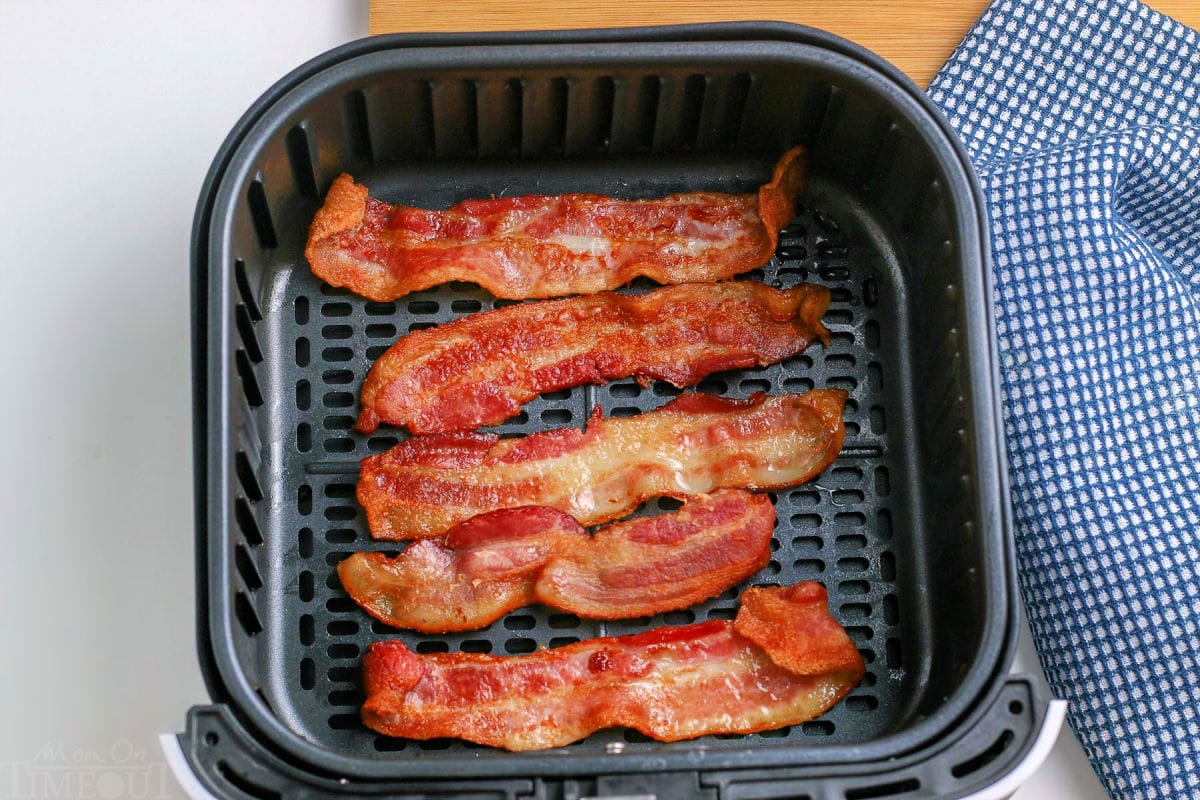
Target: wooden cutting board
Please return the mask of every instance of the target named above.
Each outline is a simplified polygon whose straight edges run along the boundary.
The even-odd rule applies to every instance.
[[[864,46],[895,64],[924,88],[987,5],[989,0],[607,0],[545,0],[532,2],[512,0],[371,0],[370,33],[596,28],[743,20],[777,20],[799,23],[833,32]],[[1148,5],[1192,27],[1200,27],[1200,0],[1150,0]]]

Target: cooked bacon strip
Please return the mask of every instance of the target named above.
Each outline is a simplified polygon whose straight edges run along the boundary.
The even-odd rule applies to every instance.
[[[481,514],[451,528],[445,539],[427,539],[414,543],[393,559],[381,553],[355,553],[340,564],[337,571],[347,592],[372,616],[392,626],[436,633],[481,628],[514,609],[537,602],[589,618],[614,619],[645,616],[687,607],[716,595],[766,566],[776,517],[769,497],[731,489],[693,498],[678,512],[614,523],[589,536],[571,516],[542,506],[505,509]]]
[[[335,286],[344,286],[370,299],[382,302],[453,280],[477,283],[497,297],[520,299],[592,293],[616,288],[641,275],[663,284],[717,281],[759,267],[773,255],[779,232],[794,217],[794,200],[804,188],[808,158],[802,147],[784,153],[770,182],[753,194],[689,193],[648,200],[623,200],[588,194],[515,197],[464,201],[444,211],[389,205],[368,196],[367,188],[343,173],[334,181],[311,226],[305,254],[315,275]]]
[[[825,588],[812,582],[793,586],[746,589],[735,621],[715,620],[676,628],[666,627],[628,636],[588,640],[556,649],[509,657],[467,653],[415,654],[399,641],[373,643],[364,659],[365,702],[361,714],[365,725],[385,735],[415,739],[454,737],[511,750],[530,750],[564,746],[604,727],[625,726],[664,742],[718,733],[751,733],[804,722],[829,710],[862,679],[866,666],[850,638],[828,611]]]
[[[382,454],[363,459],[356,495],[366,510],[370,532],[377,539],[407,539],[441,535],[455,524],[485,511],[529,505],[551,506],[569,514],[586,526],[622,517],[650,496],[685,497],[724,488],[768,489],[789,486],[811,479],[835,459],[844,439],[843,411],[847,392],[822,388],[801,395],[755,396],[742,401],[701,394],[685,394],[659,409],[630,418],[602,418],[598,408],[585,431],[566,427],[501,441],[496,434],[458,433],[409,438]]]
[[[693,385],[712,372],[775,363],[804,350],[816,338],[828,343],[829,334],[819,320],[829,306],[829,289],[806,284],[784,292],[753,282],[730,282],[716,285],[693,284],[659,289],[638,297],[610,293],[515,305],[472,315],[434,328],[415,331],[399,339],[372,367],[362,388],[362,410],[355,428],[364,433],[374,432],[381,420],[421,434],[471,429],[500,422],[518,413],[522,405],[543,392],[634,375],[668,381],[680,387]]]

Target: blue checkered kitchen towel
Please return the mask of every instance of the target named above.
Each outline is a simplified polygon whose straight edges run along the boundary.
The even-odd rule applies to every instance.
[[[1070,722],[1110,793],[1117,798],[1200,798],[1200,34],[1131,0],[998,0],[989,8],[932,83],[930,92],[965,142],[989,200],[995,264],[995,301],[1021,588],[1040,657],[1054,691],[1070,702]]]

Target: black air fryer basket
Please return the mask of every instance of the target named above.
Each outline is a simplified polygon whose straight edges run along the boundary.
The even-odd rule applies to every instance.
[[[432,796],[572,798],[622,795],[719,798],[837,798],[998,796],[1016,766],[1044,745],[1048,706],[1029,679],[1008,677],[1017,631],[1004,460],[998,408],[985,210],[965,155],[925,96],[897,71],[864,50],[824,33],[788,24],[750,24],[526,34],[382,36],[356,42],[317,58],[279,82],[245,114],[219,152],[202,191],[193,234],[198,649],[213,704],[190,711],[186,732],[170,742],[191,791],[230,797]],[[398,441],[394,428],[366,437],[351,430],[366,369],[399,335],[495,305],[492,296],[470,284],[450,284],[387,303],[370,302],[315,279],[302,255],[308,226],[334,176],[345,170],[386,201],[437,208],[468,198],[531,193],[594,192],[633,198],[692,190],[749,191],[763,182],[782,151],[802,143],[812,152],[811,182],[771,262],[747,276],[781,287],[808,280],[831,288],[830,342],[773,367],[717,374],[697,388],[733,396],[838,387],[848,390],[846,445],[834,464],[812,483],[777,493],[778,523],[771,562],[750,584],[818,580],[867,662],[866,679],[843,702],[815,721],[770,732],[664,744],[615,728],[554,751],[514,754],[453,740],[409,741],[376,735],[360,724],[359,662],[370,642],[398,636],[420,652],[463,651],[517,654],[591,637],[733,615],[740,587],[692,609],[648,619],[598,623],[536,607],[516,611],[480,632],[435,636],[398,632],[371,620],[342,591],[334,566],[352,551],[398,549],[371,539],[354,495],[359,460]],[[514,435],[583,422],[594,403],[617,416],[659,407],[679,390],[627,380],[544,395],[498,431]]]

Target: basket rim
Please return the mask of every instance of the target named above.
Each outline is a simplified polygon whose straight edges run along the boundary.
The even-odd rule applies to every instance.
[[[246,111],[219,150],[200,193],[192,233],[197,615],[197,642],[202,670],[212,700],[226,703],[245,725],[273,749],[319,770],[373,779],[444,776],[449,769],[468,778],[564,774],[726,769],[751,765],[738,750],[705,750],[700,760],[686,752],[605,754],[475,754],[471,757],[366,759],[335,752],[304,739],[278,719],[256,694],[234,655],[230,588],[223,570],[209,570],[229,541],[218,532],[227,529],[224,503],[214,502],[213,486],[225,486],[226,447],[221,362],[230,331],[220,308],[210,308],[207,298],[224,272],[213,253],[214,224],[228,200],[221,195],[240,152],[265,116],[289,95],[333,68],[362,57],[393,53],[401,59],[428,48],[532,47],[594,44],[639,45],[662,43],[770,43],[820,49],[873,75],[879,85],[899,98],[918,116],[910,121],[933,141],[959,185],[949,187],[972,224],[961,258],[981,269],[964,271],[964,294],[986,335],[967,336],[977,393],[974,408],[976,430],[988,434],[977,439],[980,482],[993,497],[981,513],[988,527],[989,597],[994,601],[976,658],[953,696],[935,713],[905,729],[855,746],[816,743],[807,747],[758,748],[752,767],[860,764],[912,754],[988,708],[991,699],[1001,688],[1015,651],[1017,610],[1003,433],[1000,426],[998,361],[991,304],[991,265],[985,202],[964,148],[930,99],[894,66],[861,47],[827,32],[789,23],[749,22],[593,30],[468,34],[390,34],[353,41],[314,58],[281,79]]]

